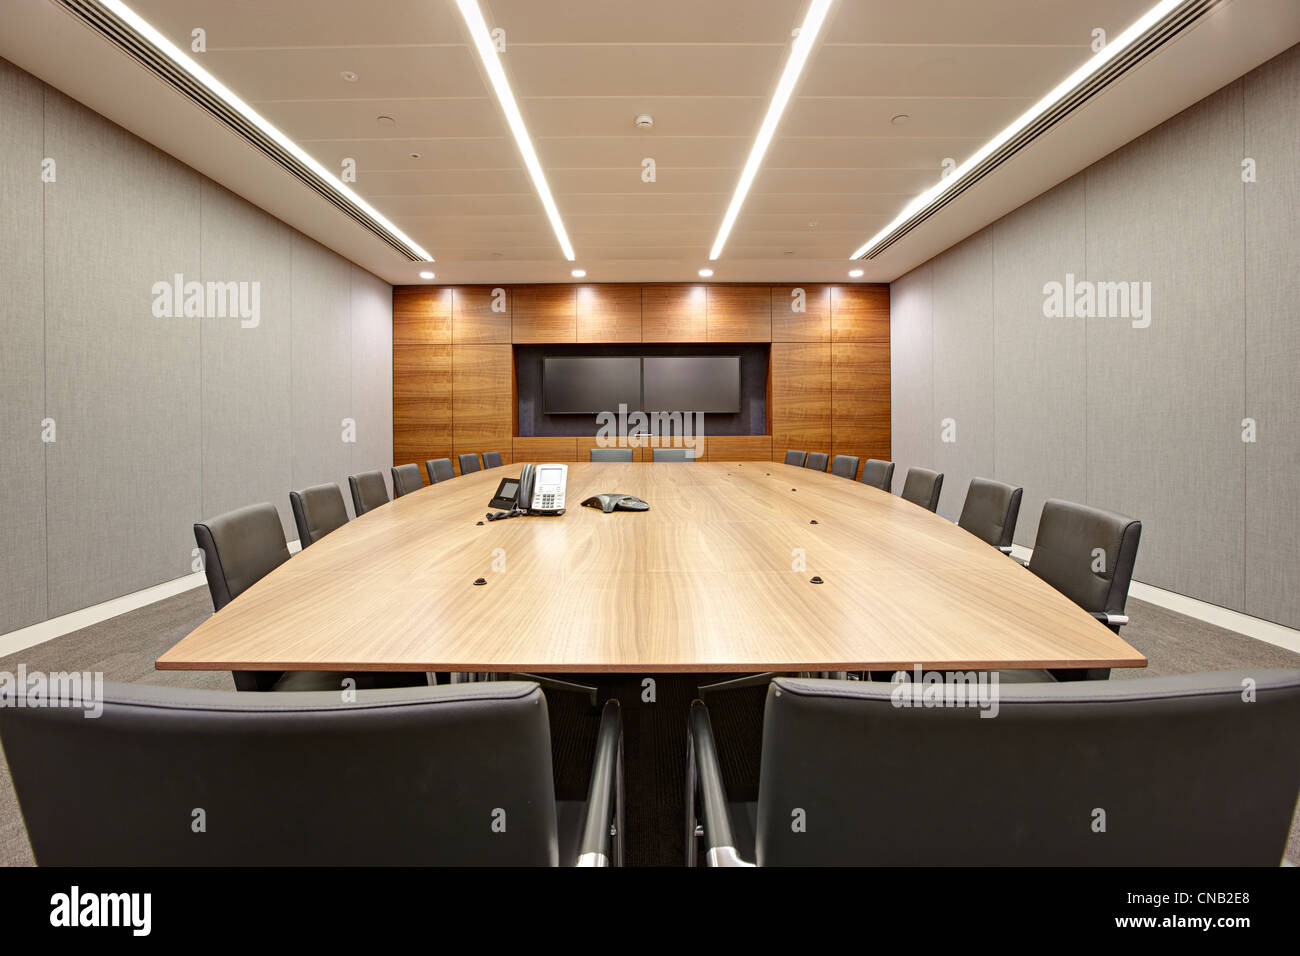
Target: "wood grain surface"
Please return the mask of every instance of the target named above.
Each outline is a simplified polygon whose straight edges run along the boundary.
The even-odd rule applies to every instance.
[[[478,525],[500,477],[519,468],[498,469],[426,487],[356,519],[288,560],[158,659],[158,669],[486,671],[672,673],[940,668],[1141,667],[1144,656],[1023,567],[944,519],[884,492],[834,476],[767,462],[632,463],[569,463],[567,515],[526,517]],[[604,513],[578,504],[598,492],[627,492],[648,500],[651,511]]]

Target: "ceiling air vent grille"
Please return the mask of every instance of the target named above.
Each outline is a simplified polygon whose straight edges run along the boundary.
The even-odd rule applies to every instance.
[[[1053,128],[1202,18],[1223,0],[1189,0],[1170,11],[1103,67],[982,160],[949,189],[942,192],[893,229],[857,259],[874,259],[1044,134]]]
[[[422,261],[422,257],[418,256],[373,216],[334,187],[309,166],[181,68],[150,40],[113,12],[94,0],[53,0],[86,25],[147,69],[177,92],[202,109],[312,190],[410,261]]]

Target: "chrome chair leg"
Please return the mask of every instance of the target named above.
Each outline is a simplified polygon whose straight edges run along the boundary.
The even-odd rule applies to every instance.
[[[737,678],[697,686],[697,694],[701,696],[707,693],[723,690],[765,686],[775,677],[780,675],[773,672],[748,675]]]

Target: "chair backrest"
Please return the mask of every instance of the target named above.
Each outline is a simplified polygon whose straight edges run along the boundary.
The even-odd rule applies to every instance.
[[[1023,684],[983,685],[996,707],[922,705],[918,685],[776,678],[768,690],[761,756],[755,862],[768,865],[1199,865],[1278,865],[1283,857],[1300,784],[1300,735],[1282,730],[1300,726],[1300,670],[1258,670],[1121,680]],[[792,832],[792,811],[800,808],[807,827]],[[1247,687],[1253,688],[1254,701],[1242,702]],[[1107,830],[1097,829],[1103,811]]]
[[[441,865],[555,865],[558,861],[556,810],[546,701],[533,682],[484,682],[356,692],[356,701],[344,703],[338,691],[249,694],[126,684],[105,684],[102,716],[87,720],[78,707],[0,708],[0,733],[37,864],[90,866]],[[213,833],[195,834],[189,826],[191,807],[202,807]],[[93,795],[86,790],[86,779],[96,780]]]
[[[373,471],[349,476],[349,484],[355,513],[358,517],[389,502],[388,492],[381,471]]]
[[[861,482],[888,492],[892,492],[892,481],[895,467],[893,461],[885,461],[868,458],[863,467]]]
[[[435,484],[455,477],[454,467],[450,459],[445,457],[426,461],[426,468],[431,484]]]
[[[784,460],[784,464],[800,467],[804,467],[807,459],[807,452],[795,450],[787,450]]]
[[[271,503],[261,503],[230,511],[194,525],[195,541],[204,554],[204,568],[215,612],[219,611],[240,594],[290,557],[278,512]]]
[[[808,454],[806,462],[804,467],[822,472],[826,472],[829,459],[829,454],[813,452]]]
[[[500,452],[492,451],[494,452],[485,452],[482,457],[484,469],[496,468],[502,466],[502,457]]]
[[[993,546],[1009,552],[1018,518],[1023,489],[999,482],[977,477],[970,482],[958,525]]]
[[[1058,499],[1050,499],[1044,504],[1029,565],[1030,570],[1090,613],[1123,613],[1125,606],[1141,534],[1141,522],[1121,515]]]
[[[347,523],[349,519],[341,490],[336,483],[327,483],[309,487],[300,491],[290,491],[291,506],[299,535],[300,547],[305,548],[329,533]]]
[[[633,450],[622,448],[590,448],[589,453],[589,462],[633,462]]]
[[[932,512],[936,512],[942,486],[943,474],[925,468],[913,467],[908,470],[901,497]]]
[[[832,474],[852,480],[856,479],[860,461],[860,457],[844,455],[836,455],[832,461],[830,470]]]
[[[391,471],[395,499],[415,491],[419,490],[424,487],[423,478],[418,464],[413,463],[392,467]]]
[[[480,471],[481,469],[479,458],[477,453],[469,453],[467,454],[459,454],[458,458],[461,474],[464,475]]]
[[[693,449],[677,448],[654,448],[652,458],[653,462],[689,462],[695,460],[695,454]]]

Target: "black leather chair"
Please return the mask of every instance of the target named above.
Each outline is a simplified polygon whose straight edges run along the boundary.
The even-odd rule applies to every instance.
[[[958,525],[1004,553],[1010,554],[1023,492],[1022,488],[987,479],[976,477],[970,482]]]
[[[889,684],[775,678],[767,693],[757,802],[736,801],[725,789],[708,710],[700,701],[693,703],[689,723],[687,860],[703,851],[710,865],[844,866],[1063,865],[1207,866],[1279,865],[1284,855],[1300,782],[1300,716],[1300,670],[1257,670],[1063,684],[986,686],[986,704],[996,704],[996,719],[982,719],[989,706],[902,706]],[[703,826],[702,844],[694,835],[697,822]]]
[[[483,452],[482,460],[484,469],[490,469],[502,466],[502,457],[500,452]]]
[[[862,471],[861,482],[868,485],[888,492],[892,492],[892,482],[895,464],[891,461],[883,461],[869,458],[865,463]]]
[[[426,469],[430,480],[430,484],[434,484],[454,478],[456,474],[450,458],[440,458],[426,461]]]
[[[784,464],[791,465],[798,467],[805,467],[808,455],[807,452],[795,450],[787,450],[784,460]]]
[[[1141,522],[1118,514],[1058,499],[1048,499],[1042,510],[1032,556],[1026,567],[1117,633],[1121,626],[1128,623],[1125,608],[1141,534]]]
[[[827,468],[829,457],[827,453],[818,453],[814,452],[808,454],[806,462],[804,466],[809,469],[825,472]]]
[[[419,490],[424,487],[423,479],[418,464],[413,463],[400,466],[395,466],[391,468],[394,498],[399,498],[406,494]]]
[[[196,542],[204,554],[204,567],[215,612],[219,613],[235,598],[289,558],[287,545],[276,509],[269,502],[241,508],[193,525]],[[330,671],[237,671],[232,673],[236,689],[242,691],[329,691],[336,694],[344,687],[377,688],[427,686],[429,679],[425,672],[364,672],[355,674]],[[349,678],[353,684],[344,685]]]
[[[856,479],[860,461],[860,457],[844,455],[836,455],[832,461],[830,470],[832,474],[852,480]]]
[[[486,682],[358,693],[355,702],[343,702],[339,694],[248,695],[144,685],[106,684],[102,715],[88,720],[75,708],[0,708],[0,735],[36,861],[43,866],[499,866],[618,865],[623,838],[621,714],[615,701],[603,711],[586,801],[556,801],[546,699],[534,682]],[[208,831],[194,829],[201,809]]]
[[[477,453],[459,454],[458,457],[460,469],[462,475],[470,474],[481,470],[479,458]]]
[[[632,449],[616,448],[590,448],[589,453],[589,462],[630,462],[634,461]]]
[[[349,518],[340,488],[336,483],[326,483],[290,492],[291,507],[299,535],[300,548],[305,548],[348,522]]]
[[[372,471],[356,475],[349,476],[349,484],[354,506],[354,513],[358,517],[389,502],[388,491],[380,471]]]
[[[936,513],[944,475],[925,468],[911,467],[908,471],[901,494],[902,498]]]
[[[203,553],[205,573],[215,612],[219,612],[233,600],[275,568],[289,560],[290,556],[278,512],[270,502],[241,507],[193,525],[196,543]]]
[[[654,448],[652,452],[652,462],[691,462],[695,460],[695,449],[679,448]]]

